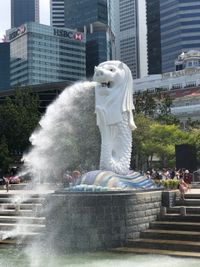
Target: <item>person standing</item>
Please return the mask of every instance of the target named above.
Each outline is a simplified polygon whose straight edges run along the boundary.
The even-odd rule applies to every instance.
[[[8,193],[9,191],[9,186],[10,186],[9,182],[9,178],[6,176],[3,177],[5,184],[5,188]]]

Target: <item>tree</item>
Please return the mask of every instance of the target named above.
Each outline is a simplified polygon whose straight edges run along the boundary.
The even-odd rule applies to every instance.
[[[180,122],[177,118],[176,116],[171,113],[171,108],[173,101],[171,97],[167,94],[162,94],[158,93],[157,95],[158,97],[157,107],[157,111],[156,120],[163,124],[167,124],[170,125],[174,124],[178,125]]]
[[[35,93],[34,95],[31,90],[27,88],[22,90],[18,89],[16,91],[14,97],[10,98],[10,97],[6,99],[4,103],[0,107],[0,138],[5,137],[8,147],[9,153],[14,154],[20,154],[30,145],[29,138],[33,130],[34,130],[38,123],[40,115],[38,109],[38,97]]]
[[[154,152],[157,157],[160,158],[161,162],[161,166],[170,167],[174,167],[175,165],[175,145],[178,144],[186,143],[189,137],[188,133],[183,131],[178,127],[180,126],[172,125],[163,125],[156,122],[156,123],[152,124],[150,128],[150,135],[152,136],[151,141],[154,145],[155,148]],[[152,147],[149,152],[149,153],[152,152]],[[148,145],[148,140],[147,143]]]
[[[181,130],[179,126],[173,125],[164,125],[159,123],[140,114],[135,116],[136,126],[137,124],[137,129],[133,133],[133,159],[135,163],[136,168],[139,169],[149,168],[152,167],[152,160],[155,155],[160,159],[160,167],[166,166],[170,167],[174,167],[175,161],[175,144],[188,143],[189,134]]]
[[[143,148],[143,144],[149,137],[150,126],[153,122],[153,120],[141,113],[135,115],[135,121],[137,128],[134,132],[133,130],[132,139],[132,144],[133,142],[132,148],[131,167],[134,169],[138,169],[142,170],[147,158],[147,156]]]
[[[6,174],[8,172],[9,166],[12,161],[12,160],[9,153],[8,147],[6,142],[6,138],[3,136],[0,141],[0,167],[3,172],[3,174]]]
[[[155,95],[147,91],[144,92],[140,92],[135,95],[135,112],[138,114],[143,114],[147,116],[153,117],[157,106],[156,101],[154,96]]]
[[[190,131],[188,132],[189,136],[188,140],[188,144],[194,145],[196,147],[197,155],[197,163],[199,167],[200,163],[200,127],[197,126],[196,128],[190,128]]]
[[[140,92],[135,95],[135,110],[136,114],[142,114],[146,116],[148,116],[158,121],[163,124],[179,124],[179,120],[177,119],[175,115],[171,114],[172,98],[167,94],[162,92],[158,92],[154,93],[147,91],[143,92]]]

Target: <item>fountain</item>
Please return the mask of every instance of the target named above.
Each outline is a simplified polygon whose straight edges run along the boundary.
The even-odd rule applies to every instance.
[[[154,189],[154,183],[139,173],[129,170],[132,146],[132,131],[136,128],[133,117],[132,110],[134,108],[132,96],[133,90],[133,83],[130,70],[124,63],[117,61],[106,61],[95,68],[94,81],[75,84],[71,87],[66,89],[48,109],[40,124],[41,128],[31,136],[33,148],[24,158],[25,166],[28,170],[44,181],[48,181],[49,177],[53,176],[57,177],[65,169],[82,167],[88,170],[74,186],[59,189],[47,199],[46,210],[46,236],[53,249],[61,251],[83,251],[100,250],[118,246],[125,244],[128,238],[139,236],[140,231],[147,228],[150,221],[155,220],[160,210],[161,192],[150,191],[147,196],[147,189]],[[92,115],[96,114],[97,122],[93,124],[93,118],[88,120],[88,109],[84,118],[84,108],[94,106]],[[134,216],[138,221],[128,220],[129,216]],[[77,159],[82,162],[79,166],[74,164],[74,159],[78,165]],[[100,153],[100,165],[98,169],[98,159]],[[84,130],[87,124],[86,131],[91,130],[89,135]],[[76,108],[80,108],[81,112],[77,112]],[[147,208],[150,212],[147,216],[146,212]],[[83,104],[84,99],[90,99],[87,101]],[[99,137],[98,128],[101,133]],[[148,203],[151,198],[151,205]],[[67,139],[62,137],[67,135]]]
[[[139,234],[140,227],[135,227],[135,222],[126,222],[130,212],[126,209],[138,203],[142,203],[144,212],[149,199],[144,198],[142,194],[136,195],[132,192],[155,188],[153,182],[139,173],[129,170],[132,146],[132,131],[136,128],[132,112],[134,108],[132,96],[133,92],[133,82],[131,72],[125,64],[119,61],[107,61],[96,67],[93,82],[79,82],[66,89],[47,109],[39,124],[38,128],[30,137],[32,147],[30,151],[23,156],[24,166],[24,172],[32,175],[33,186],[44,189],[43,185],[53,185],[57,189],[56,183],[60,182],[63,172],[67,169],[91,170],[84,173],[75,186],[59,189],[48,198],[45,211],[47,220],[46,235],[49,239],[48,243],[60,250],[83,250],[104,249],[125,243],[128,238]],[[152,193],[152,201],[157,207],[152,206],[153,211],[148,220],[155,219],[159,211],[160,193]],[[15,236],[15,229],[10,233],[6,233],[6,237]],[[146,217],[145,213],[141,215],[137,210],[134,216]],[[142,227],[149,226],[147,221]],[[128,232],[127,228],[136,230]],[[100,155],[100,167],[98,164]],[[97,123],[95,119],[96,113]]]
[[[124,245],[131,238],[138,238],[140,231],[148,228],[150,222],[155,220],[160,211],[161,191],[150,190],[155,187],[152,182],[140,174],[129,169],[131,150],[131,136],[135,126],[132,113],[133,106],[132,97],[132,78],[129,70],[126,65],[118,61],[109,61],[101,64],[95,69],[94,81],[78,83],[65,90],[49,108],[40,122],[40,127],[32,134],[31,139],[33,147],[23,158],[25,165],[24,171],[32,174],[33,184],[41,187],[41,183],[58,182],[58,179],[66,169],[91,170],[83,174],[78,184],[69,188],[61,188],[49,195],[45,202],[44,214],[46,218],[46,229],[42,239],[37,239],[35,243],[30,243],[25,252],[11,249],[6,251],[1,250],[0,265],[5,266],[23,266],[38,267],[45,266],[49,267],[70,265],[83,266],[104,266],[108,264],[112,266],[116,265],[129,267],[133,264],[138,267],[143,266],[156,266],[162,261],[164,266],[198,266],[198,260],[189,261],[167,257],[142,256],[136,255],[126,256],[126,261],[124,262],[125,255],[108,252],[77,254],[78,252],[104,250]],[[94,114],[93,107],[97,117],[97,124],[100,131],[100,135],[96,126]],[[98,170],[98,161],[100,155],[100,167]],[[69,254],[72,250],[75,254]],[[101,140],[101,152],[100,149],[100,138]],[[93,104],[95,98],[95,108]]]

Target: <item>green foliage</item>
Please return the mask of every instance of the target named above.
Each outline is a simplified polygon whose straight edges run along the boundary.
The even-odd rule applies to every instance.
[[[140,92],[136,95],[135,96],[135,110],[137,114],[144,114],[142,115],[153,117],[155,113],[156,108],[157,106],[155,98],[153,94],[148,92],[149,91],[144,91],[146,92]]]
[[[40,115],[38,109],[38,97],[29,89],[27,88],[22,90],[18,89],[15,91],[15,95],[11,98],[7,98],[4,103],[0,107],[0,139],[5,138],[9,153],[13,155],[16,154],[20,154],[30,145],[29,140],[30,135],[38,123]]]
[[[6,174],[8,172],[9,166],[12,161],[11,157],[10,156],[6,140],[7,139],[3,136],[0,141],[0,167],[4,174]]]
[[[188,141],[187,143],[195,146],[196,148],[197,153],[197,157],[198,165],[200,165],[200,128],[198,127],[196,128],[191,128],[189,132],[188,131],[189,136]]]
[[[140,114],[135,116],[136,126],[137,124],[137,129],[133,133],[133,156],[135,152],[135,167],[138,169],[145,169],[142,167],[148,168],[152,167],[152,159],[156,156],[160,161],[160,169],[164,166],[173,167],[175,166],[175,145],[178,144],[187,143],[189,138],[189,133],[182,131],[178,126],[174,125],[169,125],[161,124]]]
[[[161,184],[164,188],[169,190],[170,189],[178,189],[179,181],[179,180],[174,179],[170,179],[168,180],[161,180],[160,182]]]
[[[161,92],[151,93],[153,92],[143,91],[145,92],[140,92],[135,95],[135,110],[137,114],[142,114],[149,117],[153,118],[159,122],[163,124],[179,124],[179,120],[177,119],[175,115],[171,114],[172,99],[168,94]]]

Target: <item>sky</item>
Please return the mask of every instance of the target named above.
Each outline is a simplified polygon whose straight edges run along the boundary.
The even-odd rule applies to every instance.
[[[1,40],[5,34],[5,31],[10,28],[11,21],[10,16],[11,11],[10,10],[10,0],[0,0],[0,42]],[[50,0],[40,0],[40,23],[49,25],[50,21],[50,9],[49,4]]]

